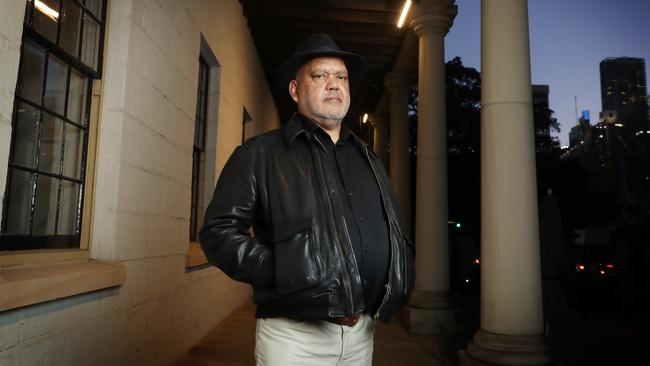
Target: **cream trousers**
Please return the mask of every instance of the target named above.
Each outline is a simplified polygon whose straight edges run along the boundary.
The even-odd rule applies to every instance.
[[[372,366],[374,321],[369,315],[363,315],[354,327],[339,325],[323,320],[312,320],[300,321],[284,318],[265,318],[257,319],[255,357],[257,366]]]

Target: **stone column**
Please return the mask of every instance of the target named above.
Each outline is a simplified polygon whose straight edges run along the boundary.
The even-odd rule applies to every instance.
[[[449,261],[447,187],[447,175],[445,87],[444,38],[451,26],[457,10],[453,0],[422,0],[419,4],[410,25],[419,39],[419,55],[418,82],[419,90],[418,123],[416,205],[415,235],[416,251],[416,275],[415,288],[407,310],[408,328],[412,333],[423,334],[446,334],[455,331],[454,317],[455,313],[448,296],[449,286]]]
[[[411,190],[409,146],[408,93],[411,83],[405,75],[401,74],[391,74],[386,79],[385,83],[390,95],[390,139],[389,168],[390,179],[398,202],[400,215],[400,221],[407,235],[412,238],[411,219]]]
[[[481,13],[482,69],[481,150],[481,326],[466,351],[460,353],[461,365],[545,365],[550,362],[543,344],[543,321],[534,139],[533,115],[531,91],[527,0],[483,0]]]

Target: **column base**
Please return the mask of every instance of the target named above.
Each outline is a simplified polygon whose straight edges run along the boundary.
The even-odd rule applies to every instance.
[[[446,293],[440,293],[420,291],[414,291],[411,297],[409,304],[405,309],[404,318],[404,326],[409,333],[421,335],[444,335],[459,334],[463,332],[462,326],[456,322],[458,309],[453,306]]]
[[[469,343],[466,350],[459,352],[459,356],[460,366],[544,366],[551,365],[552,361],[548,354],[548,347],[544,344],[542,336],[510,336],[491,333],[479,329],[473,337],[473,341]]]

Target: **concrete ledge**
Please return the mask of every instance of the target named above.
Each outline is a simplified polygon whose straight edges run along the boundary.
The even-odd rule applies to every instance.
[[[0,312],[29,305],[102,289],[122,285],[126,278],[126,269],[121,263],[114,261],[99,261],[92,260],[79,263],[69,263],[49,265],[35,267],[0,270]]]
[[[191,242],[188,251],[186,255],[186,259],[185,264],[186,268],[195,267],[204,265],[208,263],[208,261],[200,245],[200,243],[196,242]]]

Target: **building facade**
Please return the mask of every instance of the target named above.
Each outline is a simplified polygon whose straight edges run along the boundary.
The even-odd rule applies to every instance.
[[[169,364],[251,296],[247,286],[231,280],[215,268],[206,266],[194,237],[217,178],[230,153],[245,138],[279,126],[278,115],[239,1],[193,1],[13,0],[0,3],[0,190],[3,200],[0,253],[0,365],[142,365]]]
[[[628,145],[633,145],[632,141],[639,132],[645,133],[650,127],[648,117],[647,90],[645,66],[645,60],[641,58],[625,57],[603,59],[600,64],[601,91],[602,111],[616,111],[620,122],[625,126],[625,138]]]

